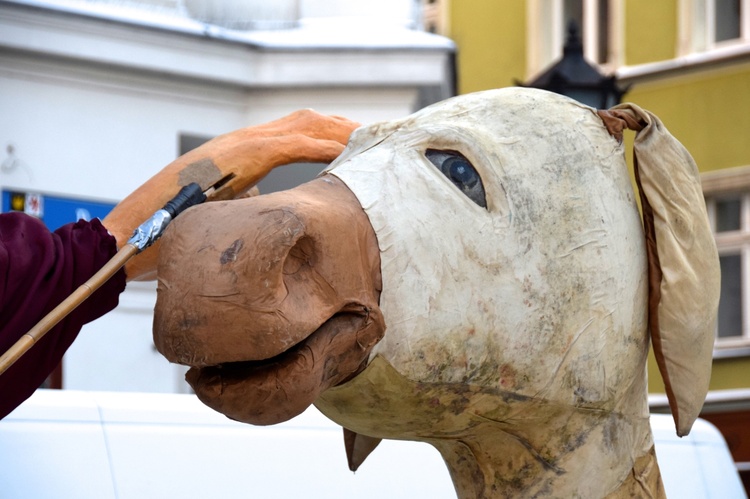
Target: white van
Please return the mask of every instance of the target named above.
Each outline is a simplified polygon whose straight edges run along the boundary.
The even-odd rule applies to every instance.
[[[348,471],[341,429],[313,408],[289,422],[269,427],[255,427],[234,422],[202,405],[194,395],[40,390],[0,423],[0,499],[53,499],[288,498],[456,498],[448,472],[438,452],[427,444],[401,441],[383,441],[355,474]],[[680,498],[746,498],[745,493],[722,435],[706,421],[697,421],[689,437],[677,439],[670,415],[653,415],[652,420],[658,457],[668,497]]]

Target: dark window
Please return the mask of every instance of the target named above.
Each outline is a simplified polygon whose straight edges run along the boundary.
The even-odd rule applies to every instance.
[[[740,38],[741,34],[740,23],[740,0],[715,0],[715,21],[714,25],[715,31],[715,41],[718,42]]]
[[[718,330],[718,338],[738,337],[742,337],[743,333],[742,308],[743,297],[742,288],[742,259],[740,255],[726,255],[720,257],[721,275],[721,295],[719,307]]]
[[[179,135],[178,152],[178,157],[196,148],[212,139],[214,137],[182,133]]]
[[[724,232],[741,230],[741,201],[738,197],[733,199],[716,200],[716,232]]]

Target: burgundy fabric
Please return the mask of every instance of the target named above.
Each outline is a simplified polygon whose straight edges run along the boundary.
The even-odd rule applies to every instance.
[[[39,220],[21,213],[0,214],[0,352],[4,352],[51,310],[106,263],[116,252],[115,240],[98,220],[65,225],[52,234]],[[121,270],[41,339],[0,377],[0,418],[4,417],[33,393],[58,364],[65,352],[77,336],[82,326],[110,311],[118,304],[119,294],[125,289],[125,273]]]

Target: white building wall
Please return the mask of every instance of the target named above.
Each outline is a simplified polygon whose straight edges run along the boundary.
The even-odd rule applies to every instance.
[[[14,143],[17,155],[34,172],[31,182],[23,170],[6,172],[2,179],[3,184],[30,188],[48,192],[90,196],[115,201],[120,199],[177,156],[177,133],[184,130],[207,134],[215,134],[243,126],[245,119],[244,98],[247,93],[237,90],[218,89],[205,85],[190,85],[173,83],[168,89],[153,89],[153,79],[142,77],[130,77],[114,70],[91,69],[63,62],[43,63],[21,58],[0,57],[0,97],[5,118],[0,121],[0,140]]]
[[[295,31],[285,38],[278,33],[224,33],[204,38],[191,20],[181,20],[173,31],[162,23],[155,27],[82,13],[80,0],[18,0],[0,3],[0,163],[7,159],[7,145],[14,149],[16,167],[0,170],[0,188],[117,202],[177,156],[180,132],[208,137],[275,119],[301,108],[313,108],[322,113],[342,115],[362,123],[392,119],[412,113],[422,85],[439,85],[445,81],[445,60],[452,45],[436,38],[422,39],[410,50],[411,41],[400,42],[389,36],[386,47],[373,46],[373,38],[337,40],[318,31],[309,37]],[[183,367],[171,365],[152,347],[151,326],[155,294],[154,283],[130,283],[117,309],[86,327],[64,358],[63,387],[73,389],[186,392]],[[310,45],[295,46],[296,40],[318,40]],[[416,40],[411,30],[404,34],[405,40]]]

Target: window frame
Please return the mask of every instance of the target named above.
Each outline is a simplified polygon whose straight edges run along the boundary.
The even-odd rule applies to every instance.
[[[718,320],[714,332],[715,337],[714,358],[750,356],[750,166],[743,166],[711,172],[701,174],[703,190],[710,225],[714,235],[719,256],[740,255],[742,264],[741,284],[742,288],[742,334],[735,337],[718,338]],[[728,231],[717,233],[716,202],[721,199],[740,198],[740,225],[739,230]]]
[[[710,52],[719,49],[744,45],[750,43],[750,0],[739,0],[740,6],[740,16],[739,23],[740,37],[716,42],[715,37],[716,0],[679,0],[679,33],[678,56],[684,56],[695,53]]]
[[[526,78],[531,78],[545,69],[561,57],[567,33],[566,21],[563,17],[564,7],[564,0],[528,0],[527,5],[527,60]],[[599,0],[583,0],[583,25],[579,27],[582,39],[585,58],[599,66],[605,72],[613,71],[622,64],[624,4],[621,0],[607,0],[609,16],[608,21],[608,52],[605,61],[598,61],[599,20]]]

